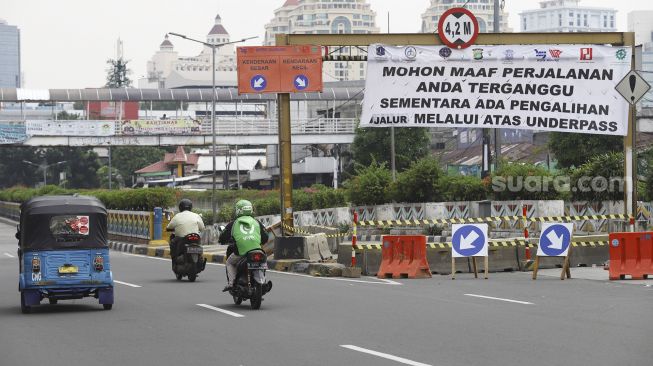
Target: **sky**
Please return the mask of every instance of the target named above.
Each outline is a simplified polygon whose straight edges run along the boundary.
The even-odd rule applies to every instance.
[[[274,10],[282,5],[285,0],[116,0],[105,1],[73,0],[0,0],[0,18],[21,29],[21,58],[24,81],[23,87],[45,89],[100,87],[105,84],[106,70],[106,60],[116,56],[116,42],[119,37],[123,42],[124,54],[132,71],[131,77],[134,81],[145,75],[147,62],[157,50],[167,32],[175,32],[203,40],[211,28],[216,14],[220,13],[224,25],[233,39],[255,36],[260,37],[241,45],[258,45],[263,41],[265,24],[272,19]],[[421,24],[421,15],[429,5],[430,0],[368,0],[377,15],[377,24],[383,33],[387,32],[387,18],[390,13],[390,28],[393,33],[411,33],[419,31]],[[653,10],[653,0],[581,0],[581,6],[617,8],[617,27],[619,31],[627,31],[627,13],[636,10]],[[539,0],[505,0],[510,26],[515,30],[519,29],[518,15],[521,11],[539,7]],[[180,56],[196,56],[201,50],[201,46],[181,39],[171,39]]]

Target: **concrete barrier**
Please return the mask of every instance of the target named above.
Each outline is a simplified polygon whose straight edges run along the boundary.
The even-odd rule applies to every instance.
[[[334,257],[334,256],[330,249],[326,235],[327,234],[321,233],[314,235],[314,236],[317,243],[318,251],[320,256],[322,260],[331,259]]]
[[[274,258],[277,260],[286,259],[302,259],[316,262],[323,259],[320,251],[319,242],[322,241],[324,246],[328,246],[325,237],[311,236],[301,237],[297,236],[295,237],[279,237],[275,238]]]

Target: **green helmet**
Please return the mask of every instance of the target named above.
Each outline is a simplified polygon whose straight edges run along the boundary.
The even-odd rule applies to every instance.
[[[235,209],[235,213],[236,217],[245,216],[252,216],[253,212],[253,206],[251,202],[247,200],[239,200],[236,204]]]

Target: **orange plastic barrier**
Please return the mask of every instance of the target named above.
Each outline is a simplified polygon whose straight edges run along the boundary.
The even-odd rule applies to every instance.
[[[382,236],[382,259],[380,268],[376,277],[383,278],[431,278],[431,273],[426,256],[426,236],[420,235],[414,236]]]
[[[623,232],[619,233],[610,233],[609,237],[610,245],[609,254],[610,258],[609,269],[609,279],[612,280],[624,279],[626,275],[630,275],[634,279],[644,279],[653,274],[653,232]]]

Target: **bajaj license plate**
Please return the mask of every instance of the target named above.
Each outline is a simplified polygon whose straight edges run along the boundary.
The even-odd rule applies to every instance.
[[[251,269],[267,269],[267,263],[248,263],[248,268]]]
[[[58,272],[61,274],[73,274],[78,273],[78,267],[76,266],[60,266]]]
[[[187,253],[192,254],[202,254],[203,250],[201,247],[191,246],[190,246],[186,248]]]

